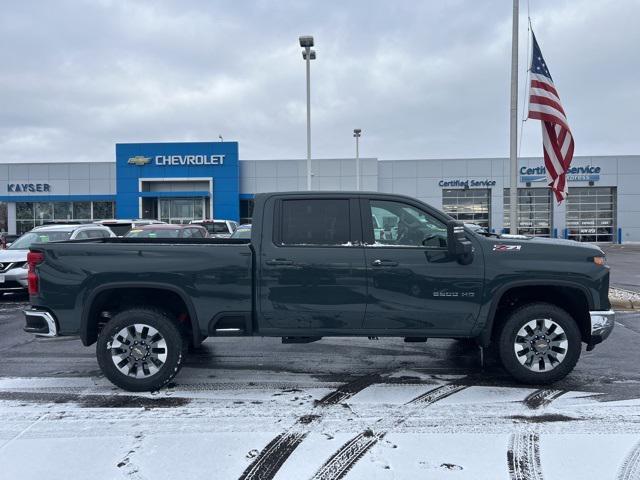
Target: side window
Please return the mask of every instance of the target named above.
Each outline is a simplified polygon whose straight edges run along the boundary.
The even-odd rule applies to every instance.
[[[182,238],[191,238],[193,235],[193,230],[190,228],[186,228],[182,230]]]
[[[79,232],[78,233],[74,239],[80,240],[81,239],[86,239],[90,238],[88,235],[86,230],[84,230]]]
[[[106,236],[102,230],[87,230],[85,232],[88,238],[103,238]]]
[[[302,200],[283,200],[281,210],[281,244],[286,245],[346,245],[350,239],[349,199],[304,199]]]
[[[399,202],[371,200],[370,203],[373,231],[374,245],[409,246],[433,248],[447,248],[447,229],[444,223],[428,214],[410,205]]]
[[[188,230],[191,230],[193,238],[203,238],[204,236],[201,229],[197,228],[192,228]]]

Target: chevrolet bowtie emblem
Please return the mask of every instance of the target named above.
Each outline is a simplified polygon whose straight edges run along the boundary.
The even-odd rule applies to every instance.
[[[141,166],[145,165],[149,163],[151,159],[150,157],[139,156],[135,156],[128,159],[128,164],[136,165],[137,166]]]

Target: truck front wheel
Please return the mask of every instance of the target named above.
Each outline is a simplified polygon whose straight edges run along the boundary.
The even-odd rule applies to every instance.
[[[546,303],[533,303],[518,308],[510,314],[499,333],[498,346],[501,363],[508,372],[519,381],[529,384],[548,384],[561,379],[573,370],[579,358],[581,350],[581,335],[575,320],[564,310],[554,305]]]
[[[181,368],[186,348],[184,337],[167,312],[149,307],[124,310],[115,315],[101,330],[97,343],[97,360],[104,375],[114,384],[128,391],[151,391],[160,389],[172,380]]]

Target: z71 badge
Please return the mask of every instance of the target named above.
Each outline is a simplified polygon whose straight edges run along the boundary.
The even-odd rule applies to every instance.
[[[493,245],[493,251],[503,252],[510,251],[520,251],[521,249],[521,245],[512,245],[500,244],[497,244]]]

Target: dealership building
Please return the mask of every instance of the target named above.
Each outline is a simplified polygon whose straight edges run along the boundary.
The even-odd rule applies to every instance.
[[[238,142],[198,142],[194,143],[160,143],[116,144],[114,162],[0,164],[0,230],[20,234],[44,223],[88,221],[111,218],[152,218],[174,223],[214,217],[250,222],[254,195],[261,192],[306,190],[307,160],[238,160]],[[546,186],[544,165],[542,158],[520,158],[518,168],[518,233],[595,242],[640,242],[640,156],[595,156],[574,158],[568,178],[569,197],[559,206]],[[498,233],[509,227],[509,160],[504,158],[428,159],[404,160],[360,158],[360,190],[394,193],[415,197],[443,210],[458,219],[484,226]],[[356,190],[356,166],[355,158],[312,159],[312,190]]]

